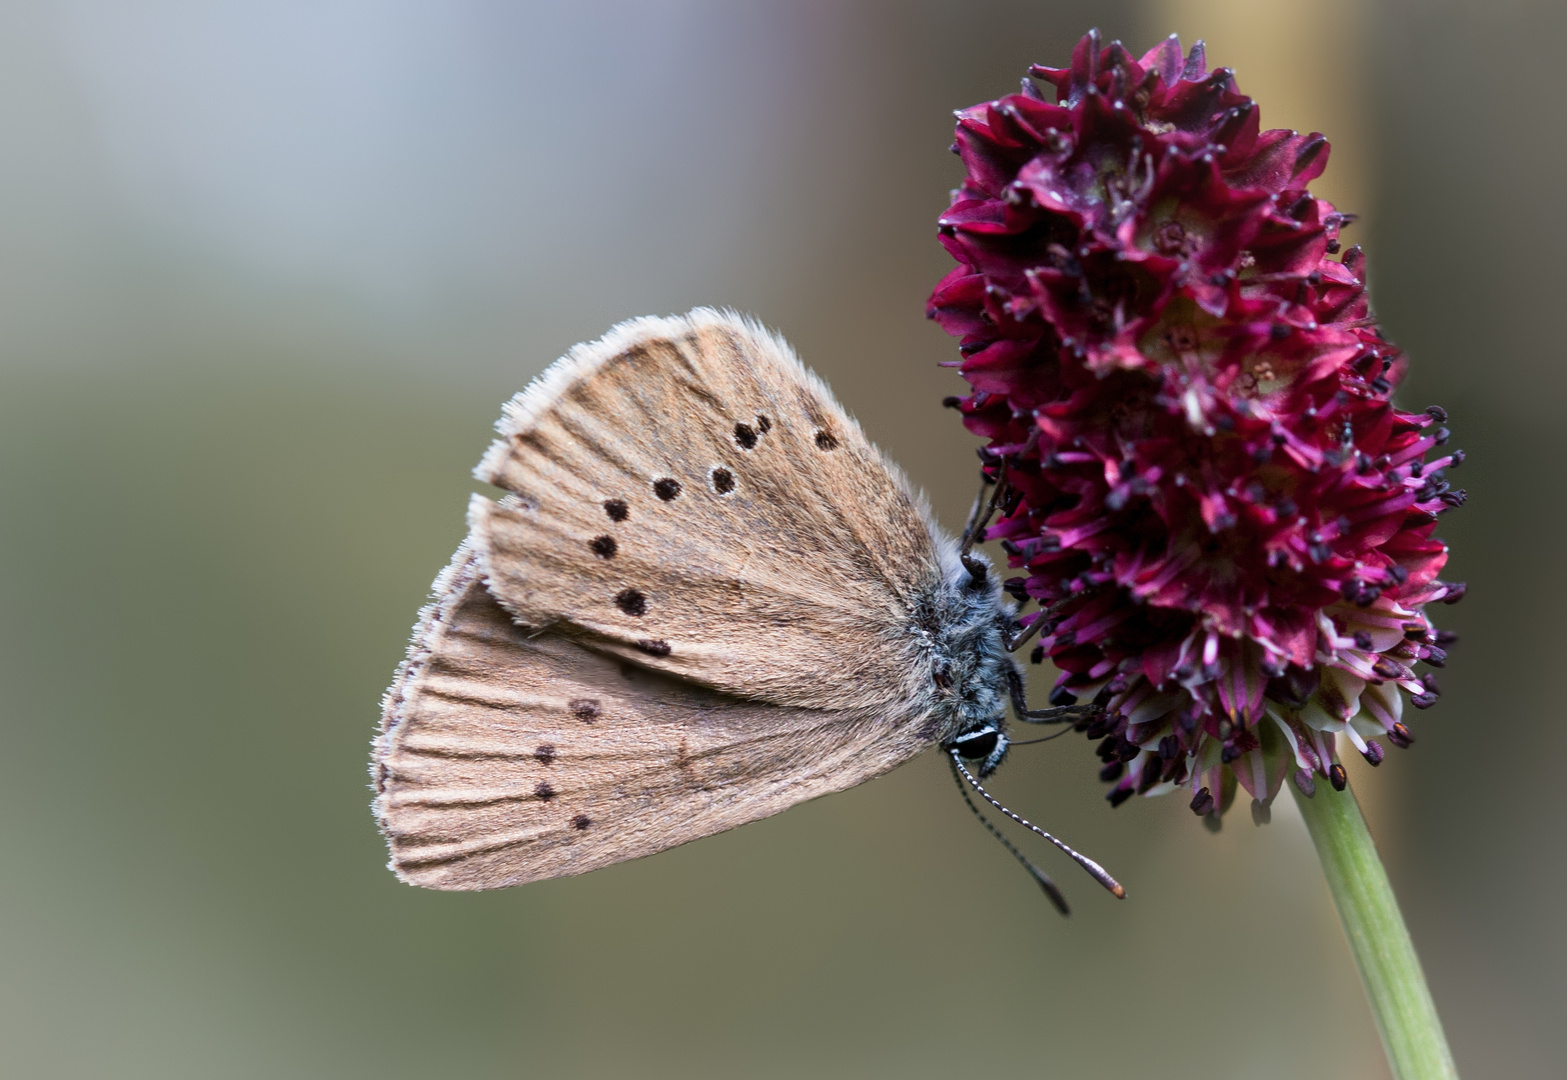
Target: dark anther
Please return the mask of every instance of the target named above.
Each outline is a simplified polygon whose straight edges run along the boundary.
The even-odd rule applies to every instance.
[[[1161,762],[1157,759],[1144,759],[1143,766],[1136,788],[1137,794],[1145,794],[1159,782],[1161,774]]]
[[[816,431],[815,438],[815,444],[820,450],[827,451],[831,451],[837,448],[838,444],[837,438],[829,431],[824,429]]]
[[[659,499],[666,502],[674,499],[681,493],[681,485],[676,479],[665,477],[654,481],[652,486],[655,493]]]
[[[734,491],[736,485],[733,474],[726,468],[715,468],[711,473],[710,478],[713,490],[720,495],[726,495]]]
[[[1406,749],[1415,741],[1412,732],[1403,722],[1397,721],[1387,733],[1390,741],[1399,748]]]
[[[943,398],[942,403],[942,407],[953,409],[961,409],[964,398],[954,395]]]
[[[640,639],[635,643],[637,648],[643,652],[656,657],[668,656],[672,650],[668,642],[660,639]]]
[[[1141,747],[1123,738],[1116,747],[1117,756],[1124,762],[1128,762],[1137,757],[1141,751]]]
[[[1341,248],[1340,242],[1336,239],[1328,241],[1326,248],[1328,254],[1337,254]]]
[[[602,713],[600,702],[594,699],[574,699],[569,704],[569,709],[576,718],[587,723],[593,723]]]
[[[1313,773],[1309,769],[1298,768],[1293,775],[1293,781],[1302,794],[1309,798],[1315,795],[1315,785]]]
[[[1205,786],[1198,791],[1189,804],[1191,810],[1200,817],[1211,812],[1214,806],[1214,799],[1209,788]]]
[[[1179,748],[1179,741],[1175,735],[1167,735],[1161,739],[1158,750],[1160,758],[1167,761],[1174,759]]]
[[[1435,445],[1441,446],[1448,442],[1451,436],[1450,430],[1445,427],[1441,427],[1434,433],[1433,437]]]
[[[1363,756],[1373,766],[1379,766],[1383,761],[1385,754],[1380,744],[1373,740],[1368,740]]]
[[[615,603],[625,614],[638,617],[645,614],[647,605],[645,595],[634,589],[625,589],[615,596]]]
[[[548,801],[554,798],[556,793],[550,784],[546,781],[540,781],[533,792],[542,801]]]
[[[1027,589],[1027,579],[1023,577],[1014,577],[1008,579],[1003,583],[1003,587],[1007,594],[1019,602],[1025,602],[1030,598]]]
[[[1329,771],[1329,778],[1332,785],[1336,791],[1342,792],[1347,786],[1347,774],[1342,764],[1335,762],[1331,767]]]
[[[1411,695],[1410,701],[1413,706],[1418,709],[1426,709],[1432,707],[1438,700],[1438,695],[1430,693],[1416,694]]]
[[[579,831],[585,831],[592,824],[592,820],[585,814],[578,814],[572,820],[572,824],[575,829]]]
[[[1102,738],[1113,727],[1113,720],[1107,715],[1099,715],[1092,720],[1085,733],[1090,740],[1096,740]]]
[[[1467,588],[1466,583],[1456,583],[1448,586],[1447,592],[1442,599],[1443,604],[1455,604],[1462,600],[1466,592]]]
[[[615,555],[617,548],[617,544],[614,538],[608,535],[601,535],[590,541],[589,546],[595,554],[603,558],[609,558]]]
[[[1230,764],[1242,755],[1242,751],[1233,744],[1229,744],[1224,746],[1221,751],[1221,762],[1225,764]]]
[[[742,449],[749,450],[756,446],[758,439],[758,433],[750,426],[743,423],[737,423],[734,428],[734,440]]]
[[[602,505],[606,513],[611,520],[617,522],[624,522],[629,517],[629,507],[625,501],[617,499],[605,500]]]
[[[1030,663],[1036,665],[1043,662],[1045,655],[1045,647],[1041,644],[1035,646],[1030,655]]]
[[[1438,630],[1435,635],[1436,644],[1445,646],[1457,643],[1459,639],[1456,632],[1444,630]]]
[[[1369,383],[1371,389],[1377,394],[1386,394],[1391,388],[1391,383],[1384,377],[1378,376]]]
[[[1451,460],[1448,467],[1452,468],[1460,466],[1466,459],[1466,452],[1460,449],[1454,452],[1451,456]]]
[[[1134,794],[1133,788],[1128,787],[1115,787],[1105,795],[1112,808],[1118,807],[1131,798]]]
[[[1379,657],[1373,664],[1372,669],[1374,673],[1382,679],[1395,680],[1404,676],[1405,672],[1396,662],[1386,657]]]
[[[1354,640],[1358,648],[1365,650],[1371,649],[1373,645],[1372,639],[1369,633],[1362,631],[1357,631],[1354,635]]]
[[[1430,645],[1426,647],[1425,654],[1422,658],[1430,665],[1439,668],[1445,666],[1447,655],[1446,651],[1435,645]]]
[[[1440,423],[1445,423],[1448,418],[1448,414],[1442,407],[1433,405],[1427,408],[1426,413]]]
[[[1116,748],[1120,737],[1113,735],[1106,735],[1096,748],[1096,754],[1103,761],[1108,761],[1116,756]],[[1090,737],[1095,737],[1091,733]]]

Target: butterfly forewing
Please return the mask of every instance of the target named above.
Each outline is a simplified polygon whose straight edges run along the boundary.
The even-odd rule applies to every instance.
[[[876,711],[771,706],[729,695],[587,648],[574,637],[520,627],[483,586],[479,555],[466,543],[436,583],[436,601],[423,611],[410,652],[386,698],[374,766],[377,816],[391,846],[392,867],[404,881],[432,888],[462,890],[493,888],[581,872],[657,851],[773,814],[798,802],[852,786],[911,757],[927,745],[927,737],[909,724],[891,723]]]
[[[913,719],[891,705],[928,695],[910,614],[941,576],[926,512],[901,477],[782,342],[739,317],[701,309],[684,318],[637,320],[570,354],[509,405],[497,441],[476,474],[516,496],[502,504],[476,497],[469,516],[491,591],[521,623],[577,637],[589,647],[748,699],[816,708],[885,708],[889,725]]]

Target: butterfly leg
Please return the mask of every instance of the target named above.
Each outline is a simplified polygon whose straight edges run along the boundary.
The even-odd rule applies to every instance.
[[[1027,703],[1025,686],[1022,674],[1011,668],[1008,673],[1008,689],[1014,715],[1020,722],[1033,724],[1046,723],[1067,723],[1078,724],[1099,713],[1099,706],[1092,704],[1076,705],[1068,694],[1066,701],[1047,709],[1031,710]]]
[[[985,529],[998,507],[1007,496],[1009,487],[1003,465],[999,480],[994,482],[994,488],[987,501],[984,489],[993,482],[982,473],[982,485],[969,522],[964,531],[960,551],[960,559],[970,574],[974,588],[983,588],[987,578],[987,569],[984,564],[972,558],[970,553],[975,543],[982,538]]]

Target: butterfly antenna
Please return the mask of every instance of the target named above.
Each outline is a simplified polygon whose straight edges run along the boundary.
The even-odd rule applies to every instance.
[[[1070,915],[1070,908],[1063,894],[1050,877],[1034,864],[983,815],[971,799],[963,782],[954,767],[953,775],[963,800],[973,814],[987,830],[1033,877],[1053,904],[1063,916]]]
[[[1049,833],[1007,808],[986,790],[979,782],[962,764],[958,752],[954,749],[949,754],[955,771],[980,797],[1005,816],[1047,840],[1074,860],[1097,881],[1118,898],[1125,898],[1126,891],[1103,867],[1093,860],[1083,855]]]

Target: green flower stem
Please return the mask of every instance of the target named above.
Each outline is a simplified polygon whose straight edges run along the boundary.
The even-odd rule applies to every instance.
[[[1339,792],[1319,781],[1314,798],[1306,798],[1290,784],[1315,846],[1364,985],[1395,1079],[1400,1080],[1457,1080],[1458,1075],[1419,962],[1388,879],[1352,791]]]

